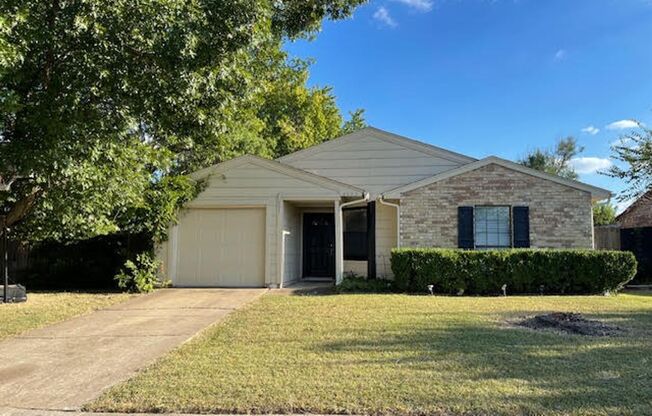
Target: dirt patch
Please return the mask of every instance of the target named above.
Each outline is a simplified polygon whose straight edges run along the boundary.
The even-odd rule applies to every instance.
[[[555,312],[553,313],[545,314],[527,318],[516,322],[516,325],[538,330],[555,330],[570,334],[589,336],[613,336],[622,335],[624,331],[621,327],[608,325],[596,320],[591,320],[584,318],[580,313],[573,313]]]

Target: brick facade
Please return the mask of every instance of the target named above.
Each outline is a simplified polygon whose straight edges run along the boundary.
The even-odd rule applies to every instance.
[[[593,248],[593,238],[591,194],[547,180],[515,171],[496,164],[490,164],[475,170],[446,179],[406,192],[401,200],[400,230],[402,247],[457,247],[457,210],[458,206],[493,205],[529,206],[530,236],[531,247],[546,248]]]
[[[621,214],[617,217],[617,221],[621,228],[629,228],[652,227],[652,191],[649,191],[637,200]]]

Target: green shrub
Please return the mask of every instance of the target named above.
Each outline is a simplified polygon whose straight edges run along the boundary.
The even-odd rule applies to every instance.
[[[468,294],[500,294],[502,285],[506,284],[508,293],[591,294],[619,291],[636,274],[636,259],[630,252],[569,249],[523,249],[474,251],[453,249],[418,248],[416,249],[393,249],[391,259],[391,264],[397,290],[412,292],[427,292],[427,285],[433,285],[434,292],[439,293],[453,294],[461,292]]]
[[[157,273],[160,262],[153,257],[150,253],[145,252],[137,255],[135,262],[130,260],[126,261],[124,267],[115,277],[119,287],[130,292],[146,293],[154,290],[158,283]]]
[[[393,282],[388,280],[378,279],[368,279],[361,277],[345,277],[337,287],[337,291],[340,293],[385,293],[394,291]]]

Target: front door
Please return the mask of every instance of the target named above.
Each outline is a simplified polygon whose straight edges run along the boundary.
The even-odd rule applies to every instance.
[[[304,213],[303,228],[303,277],[334,277],[335,267],[335,238],[334,213]]]

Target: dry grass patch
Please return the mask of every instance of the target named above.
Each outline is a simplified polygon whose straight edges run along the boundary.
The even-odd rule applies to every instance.
[[[212,328],[202,336],[176,350],[129,381],[113,388],[87,407],[93,410],[139,412],[292,413],[416,414],[583,415],[644,414],[652,408],[652,299],[650,295],[622,295],[615,297],[540,297],[468,298],[395,295],[267,296]],[[627,329],[625,337],[586,337],[516,328],[504,323],[516,317],[551,311],[575,312]]]
[[[42,292],[38,293],[28,293],[28,302],[18,303],[0,304],[0,340],[33,329],[42,327],[102,308],[126,300],[132,295],[117,293],[87,293],[65,292]]]

